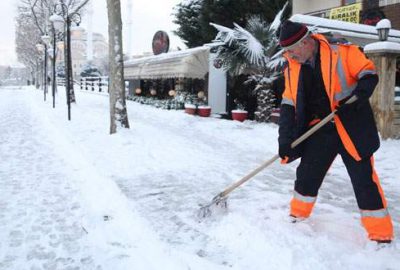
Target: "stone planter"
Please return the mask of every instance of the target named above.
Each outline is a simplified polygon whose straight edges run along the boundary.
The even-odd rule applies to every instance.
[[[202,117],[209,117],[211,113],[211,107],[209,106],[199,106],[197,109],[197,114]]]
[[[243,110],[234,110],[230,111],[232,112],[232,120],[234,120],[242,122],[247,119],[248,112]]]

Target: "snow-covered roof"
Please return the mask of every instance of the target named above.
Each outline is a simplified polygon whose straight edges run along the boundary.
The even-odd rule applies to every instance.
[[[209,47],[204,46],[194,48],[155,55],[127,61],[125,63],[125,77],[128,79],[144,79],[167,78],[176,78],[180,77],[191,78],[198,78],[203,79],[209,69]]]
[[[299,14],[294,14],[290,19],[290,20],[308,25],[317,27],[318,31],[327,32],[337,33],[343,36],[352,42],[358,44],[362,46],[379,40],[377,31],[375,26],[360,24],[328,19],[314,16]],[[388,41],[396,42],[400,42],[400,30],[390,29],[389,34]]]

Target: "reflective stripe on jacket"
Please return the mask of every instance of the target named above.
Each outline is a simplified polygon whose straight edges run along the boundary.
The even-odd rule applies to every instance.
[[[317,34],[311,36],[320,43],[320,49],[321,71],[325,88],[329,99],[332,112],[340,101],[350,96],[357,85],[358,80],[366,75],[376,74],[375,67],[373,63],[361,52],[358,46],[343,44],[329,44],[325,37]],[[344,146],[350,155],[357,160],[372,155],[379,147],[379,139],[371,107],[368,103],[360,112],[340,118],[336,114],[334,118],[337,130]],[[285,78],[285,89],[282,100],[282,105],[294,106],[295,110],[295,122],[296,129],[294,134],[287,135],[297,137],[304,133],[308,125],[305,121],[304,98],[303,84],[300,72],[301,68],[301,64],[287,56],[288,65],[284,72]],[[285,136],[283,133],[279,136]]]

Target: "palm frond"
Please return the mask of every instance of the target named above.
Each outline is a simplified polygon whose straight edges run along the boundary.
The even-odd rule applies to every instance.
[[[270,76],[271,80],[276,79],[275,73],[278,67],[283,65],[284,60],[280,54],[276,54],[279,45],[276,33],[281,23],[282,16],[288,5],[287,1],[283,8],[276,15],[272,23],[269,24],[257,16],[250,17],[245,28],[234,23],[233,29],[213,23],[210,24],[219,31],[214,40],[214,44],[218,43],[216,51],[217,57],[223,60],[223,68],[231,73],[235,75],[251,71],[256,74],[249,77],[258,83],[270,83],[270,79],[262,79]]]
[[[283,12],[285,11],[289,3],[290,2],[286,2],[282,9],[278,12],[274,19],[269,28],[272,31],[277,31],[281,23],[282,19]]]
[[[248,60],[251,65],[261,65],[263,61],[262,61],[264,57],[263,50],[263,45],[249,32],[243,28],[236,24],[234,24],[235,28],[234,29],[234,35],[238,42],[238,48],[236,49],[237,53],[242,53]]]
[[[214,42],[217,41],[218,41],[231,45],[235,40],[234,30],[227,27],[222,26],[214,23],[210,23],[210,25],[211,25],[217,29],[218,31],[216,38],[215,37]]]

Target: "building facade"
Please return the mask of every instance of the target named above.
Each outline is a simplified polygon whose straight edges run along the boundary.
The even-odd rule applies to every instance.
[[[88,51],[88,34],[85,29],[80,27],[77,27],[71,30],[71,52],[73,75],[74,79],[79,78],[82,71],[85,66],[89,62],[87,53]],[[90,60],[91,64],[99,68],[102,73],[107,72],[108,68],[106,64],[108,60],[108,44],[105,39],[104,36],[98,33],[93,33],[92,40],[92,60]],[[57,44],[59,51],[57,55],[57,59],[58,63],[64,63],[64,46],[63,41]]]
[[[381,19],[386,18],[391,21],[393,29],[400,29],[400,0],[328,0],[324,1],[314,0],[293,0],[293,14],[304,14],[322,17],[354,22],[363,24],[374,25]]]

